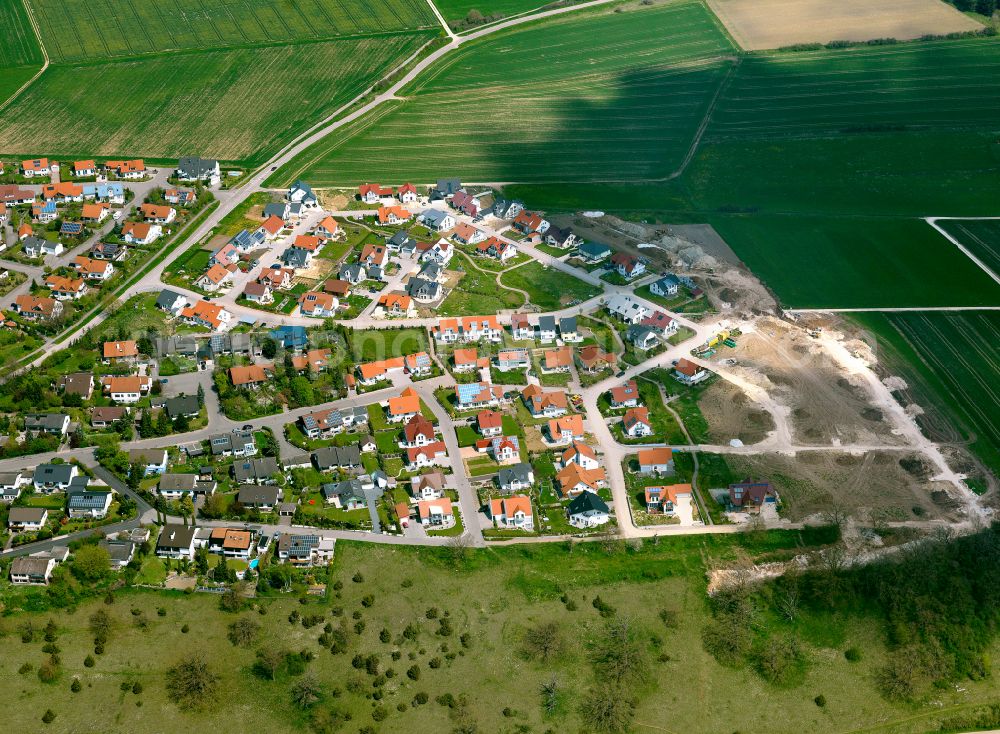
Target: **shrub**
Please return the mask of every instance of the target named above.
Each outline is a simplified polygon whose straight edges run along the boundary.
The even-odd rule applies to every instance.
[[[441,667],[442,663],[441,659],[438,657],[433,657],[428,663],[429,667],[433,669],[437,669]]]
[[[43,723],[48,724],[52,722],[56,718],[56,714],[50,709],[47,709],[43,715],[41,719]]]
[[[356,583],[361,583],[364,581],[364,577],[362,573],[360,572],[356,572],[352,578],[352,581]]]
[[[373,709],[372,713],[372,717],[374,721],[379,722],[384,721],[388,716],[388,710],[383,706],[378,706]]]
[[[426,704],[429,699],[428,694],[424,692],[418,692],[414,697],[413,702],[413,706]]]
[[[413,665],[408,669],[406,674],[408,678],[414,681],[419,680],[420,676],[420,669],[418,665]]]
[[[90,668],[94,667],[96,661],[93,656],[88,654],[84,660],[84,666]]]
[[[241,647],[247,647],[251,645],[256,637],[260,630],[260,624],[250,617],[241,617],[229,625],[228,638],[233,645]]]
[[[33,666],[30,662],[26,662],[19,668],[18,672],[23,675],[28,673],[33,670]]]
[[[384,628],[379,632],[379,638],[382,643],[387,644],[391,641],[391,634],[388,629]]]
[[[76,694],[78,692],[83,688],[79,678],[74,678],[69,689]]]
[[[56,680],[59,674],[59,667],[57,662],[53,660],[53,656],[50,656],[50,658],[40,665],[37,672],[39,680],[44,683],[50,683]]]
[[[844,653],[845,659],[850,662],[859,662],[862,657],[861,651],[856,647],[849,647]]]
[[[133,694],[137,695],[141,694],[143,690],[143,686],[140,682],[136,681],[131,688]]]
[[[188,624],[184,624],[181,629],[182,634],[186,634],[190,631],[190,627]]]
[[[361,603],[363,607],[369,608],[374,605],[375,599],[374,594],[367,594],[362,598]]]
[[[826,706],[826,700],[825,695],[821,694],[814,697],[814,701],[817,706],[822,708]]]

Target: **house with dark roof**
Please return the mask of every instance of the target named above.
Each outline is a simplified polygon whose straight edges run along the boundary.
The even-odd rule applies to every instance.
[[[275,484],[274,475],[281,473],[280,468],[275,458],[271,457],[262,457],[235,461],[232,466],[232,470],[235,481],[239,483],[270,484]]]
[[[532,466],[527,463],[522,462],[501,468],[497,475],[497,482],[501,491],[507,493],[514,492],[527,491],[534,484],[534,478]]]
[[[263,512],[271,512],[284,495],[280,487],[254,484],[243,484],[239,486],[236,501],[242,506],[256,509]]]
[[[67,494],[67,512],[70,518],[76,519],[81,518],[103,519],[107,514],[113,501],[113,491],[109,488],[101,488],[91,487],[84,489],[71,489]]]
[[[607,504],[595,493],[586,491],[579,494],[569,502],[565,509],[568,521],[572,526],[580,528],[591,528],[606,524],[610,519],[610,510]]]

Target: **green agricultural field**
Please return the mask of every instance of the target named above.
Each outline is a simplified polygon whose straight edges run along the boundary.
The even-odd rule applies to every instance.
[[[393,0],[373,5],[357,0],[302,0],[293,3],[282,0],[234,0],[208,4],[195,0],[175,0],[169,3],[155,3],[142,0],[101,0],[94,2],[79,0],[28,0],[35,12],[45,44],[53,63],[92,61],[162,52],[174,53],[178,50],[210,50],[226,47],[262,46],[323,40],[350,35],[394,32],[435,26],[435,18],[424,0]],[[314,72],[322,67],[319,63],[305,65]]]
[[[4,69],[3,75],[7,74],[7,68],[33,66],[36,71],[44,61],[35,33],[32,29],[22,0],[0,0],[0,51],[0,68]],[[0,89],[0,101],[5,100]]]
[[[428,34],[403,34],[384,37],[347,40],[311,44],[158,56],[96,65],[52,67],[0,116],[0,150],[5,152],[42,153],[70,157],[89,155],[140,155],[152,158],[168,159],[193,152],[228,161],[260,162],[281,145],[358,94],[428,40]]]
[[[480,0],[434,0],[435,5],[444,18],[448,21],[460,21],[466,18],[470,11],[476,10],[485,17],[497,15],[506,17],[537,9],[549,4],[546,0],[488,0],[484,2]]]
[[[960,41],[940,41],[792,54],[773,53],[745,57],[737,76],[721,95],[705,139],[815,137],[926,129],[994,129],[1000,110],[1000,42],[996,39],[973,39]]]
[[[993,312],[940,313],[923,313],[857,314],[855,319],[874,335],[877,356],[891,374],[900,374],[908,384],[907,396],[927,411],[918,420],[926,432],[936,440],[948,443],[968,443],[968,448],[994,472],[1000,471],[1000,365],[1000,314]]]
[[[942,220],[937,222],[938,226],[960,242],[977,258],[996,274],[1000,274],[1000,220]]]
[[[531,27],[503,32],[469,44],[446,57],[404,91],[405,100],[384,107],[302,153],[273,178],[281,182],[303,176],[320,185],[351,184],[366,180],[434,180],[444,169],[468,179],[486,181],[620,180],[667,176],[682,160],[716,90],[732,63],[723,58],[733,50],[701,3],[682,2],[651,7],[632,6],[620,14],[604,9],[564,15]]]
[[[788,307],[875,307],[978,306],[1000,304],[1000,286],[962,252],[921,219],[901,219],[759,216],[716,217],[713,222],[720,234],[762,280],[776,292],[782,304]]]

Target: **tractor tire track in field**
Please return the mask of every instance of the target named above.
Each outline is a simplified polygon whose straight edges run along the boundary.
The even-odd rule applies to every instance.
[[[43,64],[40,69],[8,98],[0,104],[0,113],[29,87],[46,71],[49,66],[50,62],[49,56],[42,40],[41,34],[31,7],[29,3],[25,1],[24,6],[29,22],[37,40],[41,52],[43,56]]]
[[[939,221],[960,221],[965,218],[971,221],[985,221],[1000,220],[1000,217],[960,218],[938,217],[926,217],[923,219],[944,237],[953,244],[997,283],[1000,284],[1000,274],[996,273],[984,262],[959,241],[938,224]]]

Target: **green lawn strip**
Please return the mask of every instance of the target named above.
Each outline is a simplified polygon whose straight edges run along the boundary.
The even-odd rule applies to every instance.
[[[547,267],[536,261],[518,267],[504,273],[500,278],[500,284],[526,291],[529,295],[531,302],[544,311],[552,311],[593,297],[602,292],[600,288],[573,277],[562,271]]]

